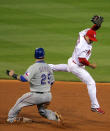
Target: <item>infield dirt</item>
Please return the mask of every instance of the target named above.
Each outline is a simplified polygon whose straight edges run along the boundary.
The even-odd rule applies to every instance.
[[[0,80],[0,131],[33,131],[37,130],[42,131],[48,130],[49,131],[109,131],[110,129],[110,83],[97,83],[97,97],[101,107],[105,112],[105,114],[103,115],[92,112],[91,113],[90,106],[90,101],[87,90],[86,85],[82,83],[78,82],[64,82],[56,81],[52,89],[53,98],[49,108],[60,113],[62,115],[63,119],[63,124],[59,124],[55,122],[46,120],[39,115],[36,106],[32,106],[23,108],[18,116],[22,116],[27,117],[33,120],[35,122],[29,123],[24,123],[26,124],[21,123],[11,124],[6,123],[7,115],[9,110],[15,103],[18,98],[24,94],[24,93],[29,92],[29,85],[28,83],[24,83],[14,80]]]

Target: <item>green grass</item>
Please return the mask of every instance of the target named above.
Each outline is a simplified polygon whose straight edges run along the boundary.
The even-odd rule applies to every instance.
[[[71,55],[73,51],[74,47],[76,41],[78,36],[78,32],[93,25],[90,21],[91,17],[96,14],[104,16],[104,22],[101,29],[97,33],[98,43],[94,44],[93,52],[90,61],[97,63],[97,69],[93,70],[88,68],[88,70],[97,82],[110,82],[109,73],[110,75],[110,62],[109,58],[110,54],[110,43],[109,45],[110,38],[109,34],[110,28],[110,7],[109,9],[110,1],[108,0],[78,0],[5,0],[1,0],[0,3],[0,79],[8,78],[5,73],[5,69],[14,69],[18,74],[22,74],[34,61],[33,56],[35,47],[43,47],[46,52],[46,62],[56,64],[63,63],[67,63],[67,60]],[[80,81],[75,76],[70,73],[60,72],[55,72],[55,76],[56,80],[75,81]]]

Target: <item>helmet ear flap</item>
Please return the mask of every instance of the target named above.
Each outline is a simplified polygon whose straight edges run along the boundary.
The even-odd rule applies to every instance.
[[[43,48],[36,48],[35,50],[35,54],[34,55],[35,59],[43,59],[44,58],[45,52]]]

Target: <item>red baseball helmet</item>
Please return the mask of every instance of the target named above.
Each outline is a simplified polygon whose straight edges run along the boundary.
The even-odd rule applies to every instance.
[[[95,31],[91,29],[89,30],[88,30],[86,34],[89,38],[89,39],[93,41],[97,41],[96,36],[96,31]]]

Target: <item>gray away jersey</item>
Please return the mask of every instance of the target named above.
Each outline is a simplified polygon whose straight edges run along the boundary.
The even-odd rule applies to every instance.
[[[37,92],[46,92],[50,91],[51,83],[55,82],[54,81],[53,71],[51,69],[48,65],[47,63],[41,62],[36,62],[36,63],[32,65],[29,67],[24,75],[25,79],[30,82],[30,91]]]

